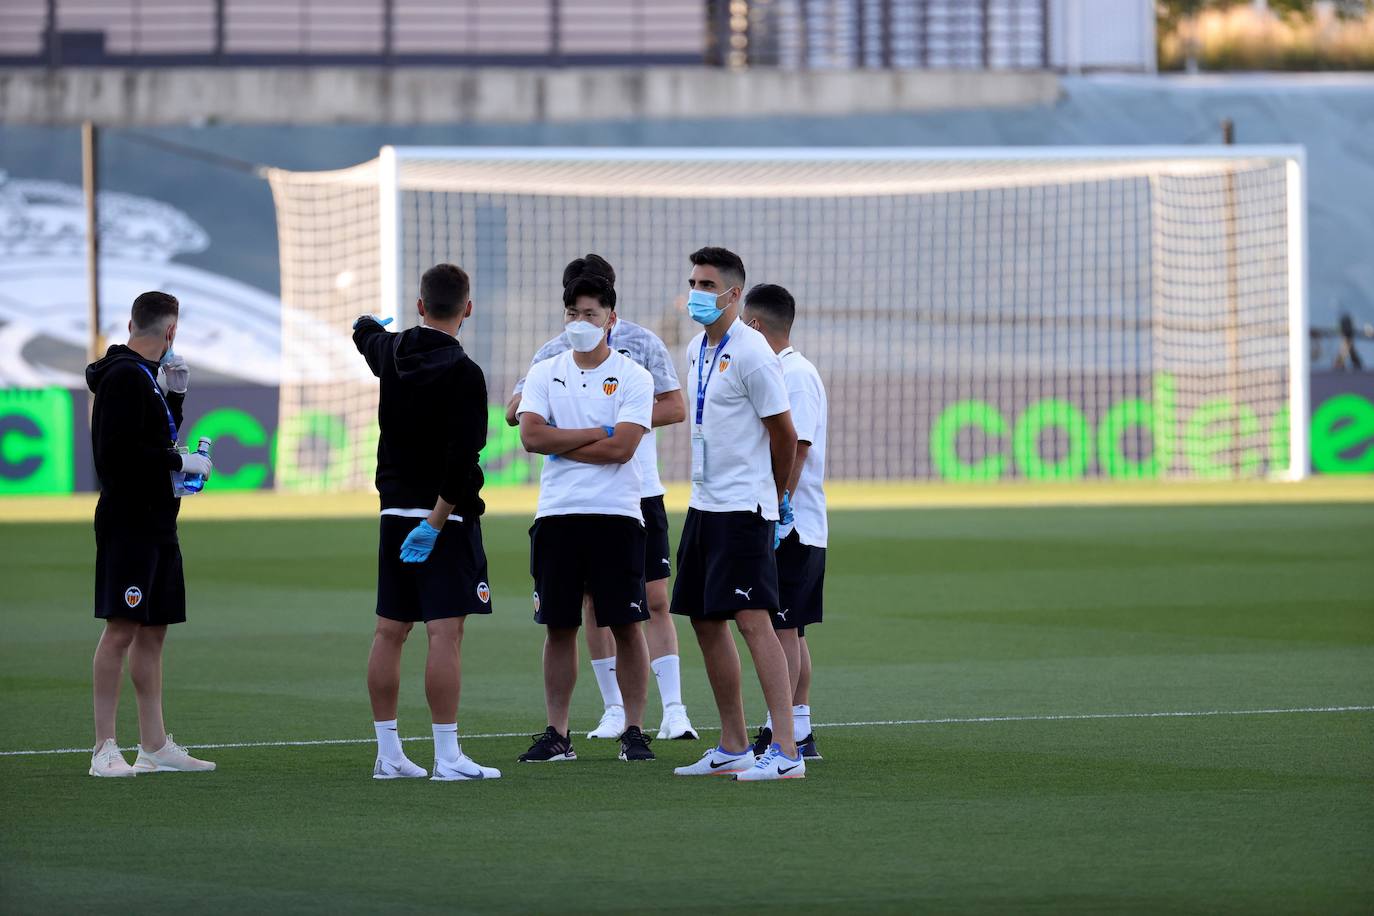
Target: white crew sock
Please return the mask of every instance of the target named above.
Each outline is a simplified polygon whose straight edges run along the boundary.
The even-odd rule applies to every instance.
[[[794,740],[799,741],[811,734],[811,717],[809,705],[793,705]]]
[[[397,728],[397,721],[393,719],[384,721],[373,721],[378,744],[378,755],[392,761],[400,761],[404,756]]]
[[[663,708],[665,712],[671,704],[681,704],[680,660],[678,655],[666,655],[651,661],[651,669],[656,678]]]
[[[591,663],[605,706],[623,706],[624,704],[615,671],[616,658],[612,656],[604,659],[593,659]]]
[[[456,761],[461,754],[456,723],[449,724],[433,724],[432,729],[435,746],[435,760],[449,762]]]
[[[771,716],[771,712],[766,716],[766,720],[763,727],[768,729],[771,731],[773,727]]]

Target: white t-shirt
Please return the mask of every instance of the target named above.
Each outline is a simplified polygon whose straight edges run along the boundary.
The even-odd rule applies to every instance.
[[[777,493],[772,473],[770,439],[761,419],[788,412],[789,404],[780,361],[763,336],[737,319],[729,330],[723,347],[707,348],[702,366],[698,365],[706,332],[697,335],[687,347],[687,410],[689,423],[695,428],[698,387],[706,382],[701,426],[704,437],[704,480],[693,482],[689,506],[700,510],[717,512],[761,510],[765,519],[778,520]]]
[[[650,430],[654,385],[648,372],[626,356],[614,351],[595,369],[583,369],[575,364],[572,350],[536,364],[526,377],[519,412],[536,414],[558,428],[578,429],[634,423]],[[546,457],[543,466],[536,517],[577,514],[622,515],[643,522],[640,504],[641,483],[639,465],[634,459],[621,464],[588,464],[559,457],[556,461]]]
[[[681,386],[669,352],[659,337],[648,329],[619,317],[612,330],[608,343],[612,349],[628,357],[651,374],[655,396],[679,390]],[[642,484],[641,496],[645,498],[661,496],[666,492],[659,474],[655,434],[651,429],[642,439],[634,457],[640,468]],[[542,345],[535,355],[530,366],[572,349],[564,333]],[[524,377],[516,382],[512,395],[521,395],[526,381]]]
[[[779,353],[791,407],[791,411],[799,442],[807,442],[811,444],[795,491],[791,496],[795,522],[794,527],[802,544],[818,547],[827,546],[828,526],[823,485],[828,417],[828,400],[822,380],[813,364],[793,348],[789,347]],[[788,529],[780,533],[786,536]]]

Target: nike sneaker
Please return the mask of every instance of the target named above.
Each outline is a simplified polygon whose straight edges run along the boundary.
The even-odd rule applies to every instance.
[[[94,750],[88,774],[95,777],[133,777],[139,772],[128,764],[113,739],[108,739]]]
[[[501,775],[501,770],[491,767],[481,766],[463,753],[456,760],[448,761],[435,760],[434,775],[430,777],[432,781],[458,781],[492,779],[499,779]]]
[[[802,758],[806,760],[819,760],[823,759],[816,746],[814,731],[804,738],[797,742],[799,752]]]
[[[732,752],[716,747],[706,752],[695,764],[674,768],[674,774],[680,776],[730,776],[746,771],[754,765],[755,759],[750,751]]]
[[[532,737],[533,744],[529,750],[519,756],[518,762],[549,762],[576,759],[576,754],[572,746],[570,736],[563,736],[552,726],[548,726],[544,733]]]
[[[379,780],[403,779],[408,778],[424,778],[429,775],[426,770],[416,764],[403,755],[399,760],[393,760],[379,755],[374,765],[373,778]]]
[[[738,773],[734,778],[739,781],[766,781],[770,780],[804,778],[806,769],[804,759],[799,755],[794,760],[782,754],[778,744],[772,744],[764,755],[756,760],[754,766],[743,772]]]
[[[625,712],[623,706],[617,705],[606,706],[602,717],[596,728],[587,734],[587,739],[618,739],[626,729]]]
[[[134,766],[140,773],[163,772],[208,772],[216,769],[216,763],[195,758],[190,755],[186,747],[176,744],[171,734],[168,733],[166,743],[161,749],[151,752],[140,747]]]
[[[766,726],[762,726],[758,731],[754,739],[751,750],[753,755],[757,758],[765,755],[772,743],[772,729]]]
[[[665,708],[663,720],[656,738],[670,740],[698,740],[698,735],[687,715],[684,704],[678,703],[672,703]]]
[[[655,760],[655,755],[649,746],[651,740],[638,726],[630,726],[620,737],[620,748],[619,759],[626,761]]]

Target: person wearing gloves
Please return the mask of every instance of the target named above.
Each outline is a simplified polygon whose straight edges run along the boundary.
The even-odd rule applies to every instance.
[[[94,520],[96,540],[95,617],[106,622],[93,659],[93,693],[96,742],[88,774],[96,777],[123,777],[152,772],[215,770],[215,763],[194,758],[165,731],[162,710],[162,654],[168,626],[186,621],[185,583],[176,526],[180,500],[174,493],[173,473],[210,476],[213,467],[208,455],[179,453],[176,445],[190,373],[185,361],[171,352],[179,317],[179,301],[170,294],[154,291],[141,294],[133,303],[127,344],[110,346],[104,357],[85,368],[88,386],[94,396],[91,423],[93,458],[100,489]],[[116,742],[116,713],[126,657],[137,698],[140,740],[136,762],[130,767]]]
[[[472,311],[469,275],[453,264],[439,264],[422,275],[418,304],[419,325],[393,335],[383,327],[392,320],[363,315],[353,324],[353,341],[380,383],[376,484],[381,504],[376,626],[366,673],[379,749],[372,774],[375,779],[424,778],[429,774],[404,755],[396,722],[403,642],[416,622],[424,621],[428,638],[425,689],[432,716],[435,757],[433,781],[458,781],[500,778],[499,769],[480,766],[461,752],[457,724],[460,683],[460,653],[466,615],[491,613],[491,595],[479,517],[486,509],[479,493],[485,480],[478,461],[487,435],[487,392],[484,374],[457,340],[460,328]]]

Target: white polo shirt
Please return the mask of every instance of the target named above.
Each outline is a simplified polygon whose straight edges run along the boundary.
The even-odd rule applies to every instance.
[[[527,375],[518,413],[534,413],[558,428],[577,429],[633,423],[650,430],[654,385],[648,372],[625,355],[614,351],[595,369],[581,369],[574,361],[572,350],[536,364]],[[638,462],[633,459],[622,464],[588,464],[559,457],[556,461],[546,457],[543,465],[536,517],[578,514],[623,515],[644,523],[640,507],[641,478]]]
[[[653,382],[653,392],[655,396],[679,390],[681,386],[668,350],[659,337],[649,329],[619,317],[610,333],[608,343],[612,349],[626,356],[650,372]],[[655,434],[652,430],[642,438],[635,457],[640,468],[642,485],[641,496],[645,498],[661,496],[666,492],[659,473]],[[531,362],[531,366],[572,349],[565,333],[546,342],[537,352]],[[513,395],[521,395],[526,381],[523,377],[514,386]]]
[[[778,520],[777,493],[772,473],[770,439],[761,419],[788,412],[789,403],[780,360],[762,335],[737,319],[729,330],[723,347],[707,347],[702,358],[705,331],[697,335],[687,347],[686,401],[689,424],[696,425],[698,387],[705,385],[701,427],[704,438],[704,480],[693,482],[689,506],[704,511],[720,512],[761,510],[764,519]]]
[[[809,442],[810,447],[795,491],[791,496],[795,520],[794,527],[802,544],[817,547],[827,546],[828,526],[823,485],[828,417],[828,401],[823,383],[814,365],[791,346],[779,353],[795,426],[799,442]]]

